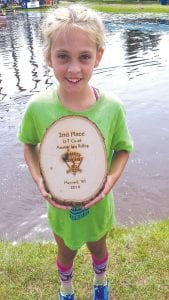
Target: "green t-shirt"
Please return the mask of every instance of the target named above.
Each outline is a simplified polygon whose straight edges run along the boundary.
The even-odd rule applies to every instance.
[[[18,138],[24,143],[33,144],[35,145],[40,143],[48,127],[55,121],[63,116],[74,115],[85,116],[97,125],[104,137],[107,155],[108,166],[110,167],[113,153],[115,151],[125,150],[131,153],[133,145],[127,126],[124,109],[122,104],[117,100],[102,94],[93,106],[81,112],[75,112],[65,108],[58,98],[56,89],[52,89],[32,97],[27,106],[18,132]],[[48,204],[48,220],[52,230],[55,234],[61,237],[69,248],[73,250],[78,250],[84,243],[91,241],[97,241],[107,233],[113,225],[115,220],[114,213],[114,202],[112,192],[101,201],[88,209],[82,209],[78,207],[68,210],[58,209]]]

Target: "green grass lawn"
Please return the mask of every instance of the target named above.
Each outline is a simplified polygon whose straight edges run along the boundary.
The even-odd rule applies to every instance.
[[[111,231],[109,235],[108,240],[110,259],[108,270],[108,277],[111,289],[111,293],[110,300],[142,300],[165,300],[169,299],[169,220],[146,225],[142,225],[131,228],[117,228]],[[57,249],[54,243],[20,243],[16,245],[2,241],[0,244],[0,300],[18,300],[45,299],[43,300],[57,299],[57,295],[59,288],[59,282],[54,263]],[[77,300],[87,300],[91,298],[93,275],[89,254],[85,246],[79,252],[75,261],[74,282]]]
[[[94,3],[90,4],[92,7],[92,8],[98,11],[109,13],[169,13],[169,5],[163,5],[155,3],[150,4],[142,3],[121,3],[114,4],[101,4]]]

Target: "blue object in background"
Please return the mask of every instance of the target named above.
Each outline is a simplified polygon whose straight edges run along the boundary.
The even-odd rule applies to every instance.
[[[167,5],[167,0],[160,0],[161,5]]]
[[[21,4],[22,8],[27,8],[27,3],[31,1],[29,0],[22,0]]]
[[[22,1],[21,5],[22,3],[22,8],[27,8],[27,1],[25,0],[23,1]]]
[[[45,0],[39,0],[39,4],[41,5],[45,5]]]

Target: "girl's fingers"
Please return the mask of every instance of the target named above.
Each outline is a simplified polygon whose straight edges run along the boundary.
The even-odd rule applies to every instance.
[[[66,210],[73,208],[70,206],[66,206],[58,203],[54,200],[53,200],[51,195],[49,193],[48,195],[44,197],[50,204],[56,208],[58,208]]]
[[[89,208],[98,202],[102,200],[105,196],[105,194],[101,194],[95,198],[84,206],[82,207],[86,208]]]
[[[107,180],[103,189],[99,195],[91,201],[84,206],[84,208],[89,208],[100,201],[112,190],[112,186],[110,182],[110,175],[109,177],[108,175]]]

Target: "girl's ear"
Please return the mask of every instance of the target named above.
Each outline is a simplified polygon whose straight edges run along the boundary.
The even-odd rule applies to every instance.
[[[52,68],[52,64],[50,59],[46,60],[47,65]]]
[[[98,50],[97,49],[96,59],[94,67],[96,68],[99,64],[102,58],[104,51],[104,49],[102,48]]]

